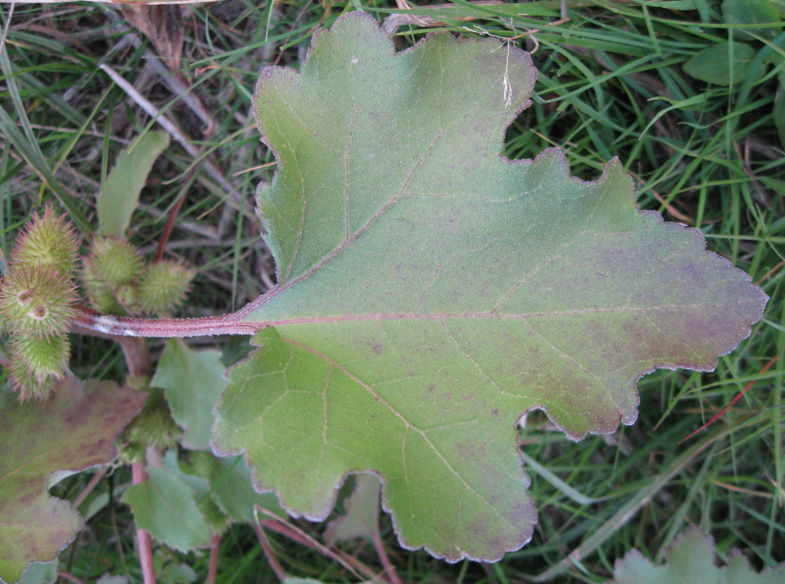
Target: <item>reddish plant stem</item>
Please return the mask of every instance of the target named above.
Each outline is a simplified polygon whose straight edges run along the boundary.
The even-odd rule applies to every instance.
[[[705,430],[719,419],[732,407],[738,402],[741,398],[758,380],[752,380],[735,396],[733,400],[723,408],[705,424],[682,439],[679,443],[680,444],[691,438],[701,431]],[[778,356],[774,356],[760,371],[761,374],[767,371],[771,366],[777,362]]]
[[[93,476],[85,487],[74,500],[72,504],[74,508],[78,509],[87,497],[95,488],[111,467],[108,464],[101,467]]]
[[[128,370],[129,377],[149,377],[152,373],[152,365],[148,349],[144,340],[139,338],[116,338],[122,349]],[[143,575],[144,584],[157,584],[154,567],[151,537],[145,529],[137,528],[137,536],[140,559]],[[132,485],[143,484],[148,478],[145,468],[145,459],[132,463]]]
[[[332,550],[322,545],[315,540],[296,528],[293,524],[284,523],[279,520],[271,519],[264,519],[259,523],[265,528],[285,536],[302,545],[318,552],[330,559],[336,561],[349,571],[355,576],[360,577],[360,573],[366,577],[373,581],[377,581],[379,576],[374,570],[356,558],[352,556],[344,554],[338,550]],[[390,581],[386,577],[383,581]]]
[[[258,522],[254,522],[254,527],[261,546],[271,568],[281,583],[283,583],[287,578],[286,572],[278,561],[262,527]]]
[[[141,378],[151,378],[153,369],[148,348],[144,340],[140,338],[124,337],[120,337],[116,339],[122,348],[130,377]]]
[[[170,238],[177,216],[187,194],[192,184],[197,171],[201,166],[201,164],[196,164],[191,168],[186,176],[183,186],[178,193],[176,201],[169,213],[160,238],[158,243],[158,247],[153,262],[160,262],[163,258],[165,248]]]
[[[387,554],[382,541],[378,534],[378,528],[373,536],[373,544],[387,576],[391,584],[403,584],[397,573],[395,567]]]
[[[219,550],[221,540],[221,536],[218,534],[214,534],[212,540],[212,544],[210,553],[208,573],[206,581],[206,584],[215,584],[217,573]]]
[[[257,323],[241,322],[241,312],[211,317],[175,319],[171,318],[151,319],[105,315],[82,305],[74,307],[74,315],[73,322],[75,326],[87,332],[118,337],[179,338],[225,334],[232,335],[252,335],[262,327]]]
[[[152,544],[150,535],[146,530],[137,528],[137,536],[139,549],[140,559],[143,575],[144,584],[157,584],[153,561]],[[134,485],[141,484],[147,479],[147,475],[144,465],[144,461],[138,461],[132,464],[132,482]]]

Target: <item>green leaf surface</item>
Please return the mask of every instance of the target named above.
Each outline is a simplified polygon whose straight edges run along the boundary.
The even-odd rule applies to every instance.
[[[146,530],[156,539],[172,548],[184,552],[211,546],[211,534],[210,527],[196,503],[193,488],[171,471],[161,468],[148,468],[148,479],[140,484],[134,485],[123,495],[123,501],[131,506],[138,527]]]
[[[749,65],[754,57],[755,52],[749,45],[738,42],[732,43],[720,43],[702,50],[691,57],[684,65],[684,71],[691,76],[705,82],[725,86],[742,82],[748,70]]]
[[[165,454],[163,464],[165,470],[189,486],[192,490],[192,494],[202,517],[208,525],[212,534],[222,534],[226,529],[229,523],[228,517],[217,505],[211,492],[212,488],[208,478],[195,474],[189,474],[188,470],[195,470],[181,468],[176,449],[171,449]],[[198,453],[211,458],[212,455],[205,453]]]
[[[237,521],[252,523],[256,521],[254,507],[259,506],[280,517],[285,517],[286,513],[280,506],[277,499],[272,492],[258,493],[253,487],[251,471],[244,461],[237,458],[217,459],[219,464],[210,471],[211,494],[222,511]]]
[[[169,135],[163,131],[150,131],[119,154],[114,167],[108,176],[98,196],[97,208],[100,235],[123,237],[138,203],[140,193],[146,182],[155,160],[169,146]]]
[[[390,511],[402,545],[456,561],[465,557],[491,561],[529,541],[536,518],[516,441],[516,425],[525,411],[541,409],[574,440],[636,421],[638,400],[634,382],[657,367],[713,369],[718,356],[732,350],[760,317],[767,297],[726,260],[707,252],[702,234],[636,209],[631,179],[615,160],[596,182],[572,178],[563,153],[551,148],[533,160],[509,161],[501,156],[505,128],[528,105],[536,74],[529,55],[489,39],[461,41],[442,33],[396,55],[392,43],[368,16],[352,13],[318,35],[300,72],[275,67],[263,70],[255,100],[258,124],[280,165],[271,185],[260,185],[257,200],[268,244],[277,261],[278,285],[243,312],[245,320],[267,326],[253,340],[260,348],[231,371],[230,383],[218,404],[212,444],[220,454],[246,454],[259,490],[276,490],[282,505],[294,515],[320,521],[328,515],[346,474],[373,470],[382,477],[384,508]]]
[[[184,447],[199,450],[210,450],[210,436],[213,419],[212,411],[220,394],[225,388],[227,383],[223,375],[225,368],[220,360],[221,356],[220,352],[215,350],[192,350],[181,339],[172,339],[167,342],[161,357],[155,374],[151,382],[152,386],[162,388],[171,408],[174,420],[185,430],[181,442]]]
[[[59,551],[71,542],[81,527],[81,519],[68,502],[48,496],[46,485],[47,475],[59,470],[81,470],[111,461],[116,454],[115,441],[120,431],[141,408],[146,398],[146,394],[117,386],[110,382],[91,380],[85,382],[69,377],[60,383],[54,394],[45,405],[35,401],[18,404],[16,395],[6,392],[0,396],[0,498],[0,579],[10,582],[18,580],[27,563],[52,561]]]
[[[771,40],[781,32],[782,28],[780,16],[772,0],[724,0],[722,4],[723,19],[729,25],[752,25],[738,28],[733,31],[746,40],[752,40],[753,36]],[[771,25],[761,27],[753,25]]]
[[[785,563],[764,570],[758,574],[750,566],[748,561],[742,554],[735,550],[730,553],[727,566],[723,568],[716,566],[715,547],[713,538],[705,534],[697,526],[692,526],[674,540],[667,554],[668,564],[661,566],[656,566],[635,549],[631,551],[615,564],[614,579],[607,584],[781,584],[785,581]]]
[[[255,506],[262,507],[281,517],[286,517],[286,513],[278,504],[276,497],[271,493],[257,493],[253,488],[250,470],[240,457],[226,458],[219,458],[207,452],[196,452],[189,455],[190,462],[181,465],[174,450],[170,450],[164,457],[164,467],[192,488],[199,506],[208,521],[218,513],[227,515],[235,521],[251,523],[255,522]],[[211,500],[217,509],[210,509],[205,501],[206,497]],[[218,525],[212,525],[214,532],[218,531]]]
[[[28,565],[18,581],[18,584],[53,584],[58,579],[58,566],[59,562],[56,558],[54,561],[45,563],[34,562]]]

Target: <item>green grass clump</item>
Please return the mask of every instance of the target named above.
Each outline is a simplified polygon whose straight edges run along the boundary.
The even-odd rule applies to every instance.
[[[785,34],[776,20],[754,30],[726,22],[721,3],[588,0],[569,2],[565,19],[558,0],[489,5],[457,0],[444,7],[414,7],[396,30],[396,44],[405,49],[434,29],[467,36],[492,36],[531,51],[539,73],[533,105],[507,132],[506,155],[530,159],[549,145],[563,148],[577,177],[595,179],[609,159],[617,155],[637,182],[639,205],[702,230],[710,248],[749,273],[771,298],[763,319],[734,353],[720,358],[715,372],[658,371],[640,380],[641,408],[638,422],[608,437],[590,437],[577,445],[551,429],[545,417],[532,413],[520,438],[528,463],[539,519],[533,542],[494,565],[444,564],[423,553],[400,550],[388,519],[381,521],[384,544],[403,582],[512,583],[547,574],[564,584],[610,580],[615,560],[634,547],[659,561],[677,534],[692,523],[713,534],[721,557],[740,547],[758,569],[785,560],[785,474],[783,388],[785,365],[785,158],[783,154]],[[361,4],[382,23],[404,16],[392,1],[254,3],[234,1],[173,8],[167,13],[183,32],[182,57],[171,72],[164,61],[171,56],[133,27],[118,6],[91,4],[1,6],[6,35],[0,62],[0,222],[3,257],[10,257],[17,231],[40,200],[56,199],[83,235],[95,221],[94,197],[118,153],[139,135],[157,127],[157,120],[107,74],[109,67],[187,135],[191,153],[175,142],[157,163],[131,223],[130,240],[147,256],[154,254],[169,213],[179,208],[166,253],[199,269],[182,316],[199,316],[239,307],[274,284],[274,267],[269,252],[261,244],[252,199],[258,180],[272,178],[274,157],[261,143],[250,114],[252,91],[262,65],[299,66],[314,30]],[[129,511],[116,501],[130,478],[119,472],[100,483],[81,509],[93,509],[87,532],[61,555],[60,568],[87,582],[105,573],[126,574],[141,582]],[[275,577],[251,528],[237,526],[224,535],[219,548],[217,582],[272,582]],[[358,582],[336,560],[280,534],[269,533],[271,549],[286,572],[329,582]],[[732,85],[717,85],[689,76],[684,65],[702,51],[728,43],[746,43],[754,54]],[[73,338],[74,369],[89,376],[118,376],[115,352],[95,363],[96,339]],[[188,565],[203,581],[209,571],[209,555],[181,555],[161,548],[155,553],[161,568]],[[359,542],[341,548],[380,573],[381,563],[371,544]],[[74,500],[88,482],[84,475],[61,484],[60,494]],[[744,396],[707,430],[682,442],[742,392]],[[294,522],[309,535],[321,541],[322,525]]]

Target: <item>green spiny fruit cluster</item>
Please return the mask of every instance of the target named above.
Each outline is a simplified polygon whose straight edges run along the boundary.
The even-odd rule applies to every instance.
[[[126,428],[118,438],[117,445],[121,461],[125,463],[132,463],[143,459],[147,445],[162,451],[175,447],[182,434],[182,430],[172,418],[170,408],[162,390],[149,387],[149,379],[145,381],[138,378],[135,389],[148,392],[149,396],[143,409]]]
[[[95,239],[91,247],[91,254],[83,260],[82,278],[86,292],[93,308],[101,312],[120,315],[145,313],[163,316],[168,314],[186,298],[194,272],[177,262],[166,260],[147,264],[130,243],[116,238],[102,237]]]
[[[67,335],[74,312],[76,292],[72,275],[75,271],[78,247],[76,234],[64,215],[59,218],[51,207],[46,207],[42,215],[36,215],[20,235],[11,255],[9,269],[0,285],[0,313],[11,336],[9,374],[14,388],[18,390],[22,401],[32,397],[46,401],[56,381],[63,378],[70,354],[70,346]]]

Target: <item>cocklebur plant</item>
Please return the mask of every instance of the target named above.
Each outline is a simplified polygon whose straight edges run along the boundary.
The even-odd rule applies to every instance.
[[[72,275],[75,269],[78,248],[75,233],[65,216],[57,216],[49,205],[40,216],[35,216],[18,238],[10,259],[9,269],[0,285],[0,312],[10,333],[10,349],[11,365],[9,369],[12,385],[18,390],[21,402],[32,397],[46,401],[53,387],[53,382],[63,378],[70,353],[70,346],[67,336],[74,314],[73,307],[76,303],[76,291]]]
[[[151,386],[161,386],[188,448],[244,457],[257,491],[274,493],[290,515],[321,521],[331,512],[339,488],[350,473],[372,472],[381,476],[383,502],[402,545],[454,562],[464,558],[493,561],[529,542],[537,519],[514,430],[526,411],[543,409],[554,425],[576,440],[636,421],[638,378],[659,367],[707,370],[749,334],[768,300],[747,275],[706,249],[702,234],[636,208],[631,179],[614,159],[596,182],[571,178],[564,154],[553,148],[530,160],[512,162],[501,156],[504,130],[528,105],[536,74],[529,55],[491,39],[462,41],[437,34],[400,54],[367,15],[350,14],[315,36],[310,55],[299,72],[274,67],[264,70],[256,91],[255,114],[264,139],[280,165],[272,183],[259,186],[257,208],[278,273],[275,287],[233,314],[193,319],[147,319],[75,306],[74,326],[113,337],[183,337],[217,334],[253,334],[254,352],[229,370],[227,387],[217,353],[197,355],[178,340],[168,341]],[[175,549],[191,549],[209,542],[210,528],[176,461],[150,473],[155,486],[135,485],[127,496],[139,524]],[[147,503],[179,503],[197,527],[187,537],[169,532]],[[130,294],[131,281],[102,281],[116,305],[142,305],[142,286]],[[163,303],[147,304],[148,312],[169,312]],[[216,504],[228,513],[226,498]],[[104,278],[91,266],[90,277]]]
[[[75,232],[65,216],[56,216],[51,206],[40,215],[36,214],[19,237],[10,259],[9,269],[0,287],[0,311],[11,334],[10,347],[12,384],[19,390],[22,401],[30,397],[46,400],[52,388],[52,381],[63,379],[70,354],[70,345],[66,335],[71,330],[77,298],[75,282],[78,248]],[[119,238],[97,237],[91,241],[89,254],[83,260],[82,281],[93,309],[113,314],[165,314],[185,300],[194,272],[180,263],[168,260],[147,264],[130,243]]]
[[[92,307],[100,312],[123,315],[135,315],[143,313],[157,315],[167,315],[184,301],[195,272],[178,261],[164,260],[147,263],[130,242],[114,237],[98,237],[93,240],[90,254],[83,259],[82,281]]]
[[[86,236],[86,254],[78,258],[78,240],[70,224],[47,207],[41,216],[35,215],[10,256],[8,273],[0,290],[1,309],[11,331],[6,365],[13,385],[21,390],[21,401],[35,409],[37,402],[45,402],[49,427],[61,430],[79,421],[81,427],[70,434],[87,433],[98,443],[89,448],[69,434],[68,440],[47,445],[48,468],[79,470],[91,464],[115,462],[131,465],[135,476],[146,477],[145,461],[179,445],[183,430],[174,420],[162,389],[150,385],[153,367],[146,344],[140,338],[121,343],[128,368],[124,389],[98,380],[77,381],[67,368],[69,345],[67,333],[73,329],[80,333],[78,315],[88,312],[96,318],[98,334],[107,332],[100,323],[112,323],[118,314],[133,318],[145,314],[167,315],[185,300],[195,271],[182,262],[156,258],[148,262],[124,236],[143,181],[139,167],[151,168],[153,160],[169,142],[154,132],[142,137],[131,156],[124,150],[98,197],[98,233]],[[78,516],[65,504],[47,496],[39,484],[20,482],[6,476],[16,465],[41,467],[41,443],[27,439],[24,449],[15,444],[11,456],[0,457],[0,564],[0,580],[14,580],[29,561],[51,559],[78,532]],[[131,505],[141,497],[140,507],[157,504],[149,499],[175,485],[176,499],[166,503],[168,511],[178,514],[182,503],[195,505],[187,475],[162,477],[150,468],[151,481],[159,481],[152,492],[140,487],[128,498]],[[0,450],[6,437],[27,434],[20,425],[36,416],[19,404],[5,405],[0,414]],[[211,538],[213,529],[224,529],[233,516],[222,512],[216,503],[201,501],[199,513],[209,515],[209,525],[193,545]],[[248,513],[265,498],[242,496],[239,505]],[[171,546],[178,541],[145,524],[143,516],[139,522]],[[95,423],[96,406],[113,409],[103,423]],[[88,304],[79,305],[75,281],[81,282]],[[192,357],[198,362],[204,355],[196,350]],[[33,505],[28,502],[31,495],[38,497]],[[53,514],[53,504],[61,511]]]

